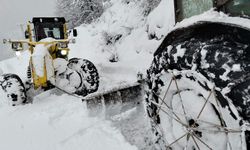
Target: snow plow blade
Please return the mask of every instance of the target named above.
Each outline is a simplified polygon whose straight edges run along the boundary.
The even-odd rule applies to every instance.
[[[137,82],[132,84],[128,84],[110,89],[103,92],[99,92],[91,94],[90,94],[83,99],[81,100],[86,101],[88,110],[90,110],[90,115],[94,116],[103,113],[107,116],[111,116],[119,114],[132,108],[135,107],[141,103],[143,99],[144,93],[143,83],[142,83]]]

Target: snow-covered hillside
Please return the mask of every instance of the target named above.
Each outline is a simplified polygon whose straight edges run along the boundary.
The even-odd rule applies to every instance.
[[[78,32],[77,43],[70,45],[70,58],[76,57],[88,59],[96,65],[100,75],[100,86],[99,91],[123,84],[135,82],[137,73],[140,72],[144,74],[151,63],[154,52],[174,23],[172,3],[168,0],[162,0],[158,7],[147,16],[143,12],[144,8],[140,6],[141,1],[133,0],[128,2],[123,0],[112,0],[107,4],[107,8],[99,20],[89,25],[84,25],[77,27]],[[63,149],[112,150],[123,149],[129,150],[137,149],[137,147],[128,142],[118,127],[104,117],[89,117],[85,103],[82,103],[80,99],[53,90],[40,94],[34,98],[33,103],[23,106],[11,107],[5,104],[7,103],[4,97],[4,93],[1,93],[0,112],[0,149],[8,150],[19,149],[32,150],[36,149],[47,150]],[[26,50],[19,58],[13,58],[0,62],[0,67],[3,73],[13,73],[18,74],[24,82],[26,79],[26,71],[29,60],[29,54]],[[147,115],[141,110],[142,117]],[[133,134],[139,137],[143,135]],[[130,142],[135,139],[132,138]]]

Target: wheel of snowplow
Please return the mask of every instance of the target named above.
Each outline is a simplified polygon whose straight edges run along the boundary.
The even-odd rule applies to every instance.
[[[154,59],[147,76],[147,83],[148,87],[146,100],[147,104],[147,111],[151,121],[152,129],[155,135],[155,142],[158,149],[185,149],[189,150],[210,149],[227,149],[231,150],[238,149],[246,149],[249,145],[249,132],[246,127],[250,120],[249,104],[250,94],[250,78],[249,74],[250,70],[249,65],[249,50],[250,41],[245,39],[250,36],[250,31],[231,25],[212,23],[207,23],[196,24],[192,26],[174,31],[169,34],[155,53]],[[212,31],[216,28],[216,32]]]
[[[82,82],[80,87],[76,90],[75,94],[83,96],[87,96],[86,95],[97,91],[99,86],[99,75],[97,70],[93,63],[88,60],[84,59],[76,58],[72,58],[71,60],[70,58],[68,65],[67,65],[69,68],[78,72],[82,78]]]
[[[27,102],[27,98],[25,88],[23,83],[19,77],[20,76],[18,76],[14,74],[3,74],[0,78],[0,85],[6,94],[7,95],[8,103],[14,106],[26,103]]]

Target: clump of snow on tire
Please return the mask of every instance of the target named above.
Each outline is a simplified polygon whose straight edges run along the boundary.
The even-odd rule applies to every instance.
[[[26,103],[27,102],[27,98],[25,89],[24,85],[21,80],[17,75],[13,74],[2,74],[4,75],[0,76],[0,85],[2,89],[5,93],[4,93],[7,97],[6,101],[7,101],[6,103],[10,105],[14,106]]]

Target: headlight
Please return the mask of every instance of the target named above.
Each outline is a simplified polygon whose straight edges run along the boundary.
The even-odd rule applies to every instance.
[[[20,42],[12,42],[12,49],[16,51],[20,51],[23,50],[23,44]]]
[[[68,51],[67,53],[67,50],[61,50],[60,52],[62,53],[60,54],[64,56],[67,55]]]
[[[61,42],[57,45],[59,45],[59,48],[67,48],[68,46],[69,45],[65,42]]]
[[[9,41],[7,39],[3,39],[3,44],[5,44]]]
[[[18,58],[21,54],[21,52],[20,51],[16,51],[16,55]]]

